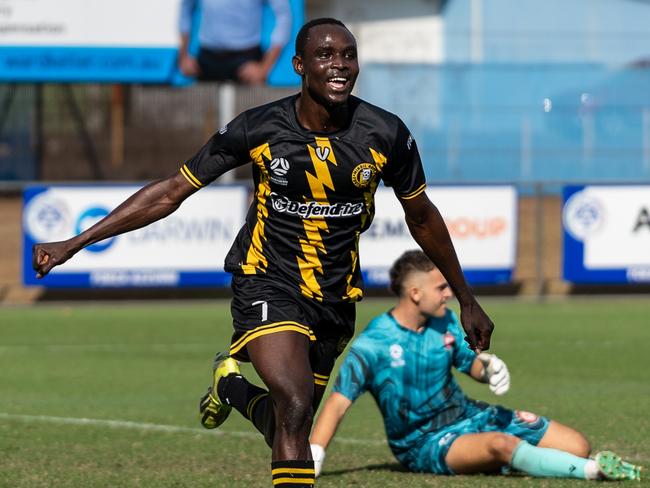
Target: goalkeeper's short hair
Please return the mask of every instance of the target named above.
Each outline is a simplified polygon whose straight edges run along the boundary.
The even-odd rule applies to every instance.
[[[390,280],[390,290],[398,296],[401,296],[403,291],[403,284],[408,275],[414,272],[429,272],[436,268],[434,264],[424,252],[420,250],[410,250],[403,253],[393,264],[389,272]]]

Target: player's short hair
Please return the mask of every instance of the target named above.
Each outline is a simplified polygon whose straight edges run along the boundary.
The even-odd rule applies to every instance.
[[[403,253],[393,264],[389,271],[390,281],[390,290],[398,296],[402,296],[403,292],[403,285],[407,277],[414,272],[429,272],[437,267],[424,252],[420,250],[410,250]]]
[[[349,30],[344,23],[337,19],[325,17],[323,18],[317,18],[309,21],[302,26],[297,35],[295,42],[295,55],[303,55],[305,46],[309,37],[309,32],[311,28],[320,25],[337,25]]]

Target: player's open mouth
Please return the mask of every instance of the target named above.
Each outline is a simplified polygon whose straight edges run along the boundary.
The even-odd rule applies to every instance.
[[[347,85],[348,82],[348,78],[342,77],[331,77],[333,78],[328,78],[328,79],[327,83],[330,88],[336,91],[341,91],[345,89]]]

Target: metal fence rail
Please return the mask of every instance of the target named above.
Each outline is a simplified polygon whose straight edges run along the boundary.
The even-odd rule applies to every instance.
[[[144,85],[6,85],[0,86],[0,181],[20,181],[42,179],[51,181],[72,180],[148,180],[165,176],[177,169],[181,161],[193,155],[222,124],[224,105],[229,105],[228,112],[236,114],[248,108],[288,95],[297,90],[262,87],[231,90],[215,84],[198,84],[188,88]]]

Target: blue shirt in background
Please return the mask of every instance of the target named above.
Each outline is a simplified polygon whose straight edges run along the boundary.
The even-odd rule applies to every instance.
[[[395,456],[399,459],[418,443],[419,439],[426,434],[437,431],[459,419],[472,405],[460,388],[451,373],[452,366],[465,373],[469,372],[476,356],[464,340],[464,334],[454,313],[448,309],[444,318],[430,318],[421,332],[416,332],[399,325],[390,313],[385,313],[375,318],[351,345],[351,349],[341,367],[333,389],[353,402],[366,390],[371,393],[382,413],[389,444]]]
[[[192,19],[194,10],[200,1],[201,17],[199,36],[199,43],[202,48],[213,50],[243,50],[252,48],[260,45],[261,39],[262,13],[264,4],[268,3],[272,9],[275,17],[275,26],[271,36],[271,46],[283,46],[290,40],[292,23],[291,10],[288,0],[182,0],[179,22],[179,26],[181,34],[189,34],[192,28]]]

